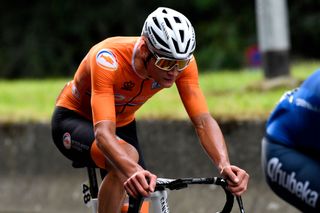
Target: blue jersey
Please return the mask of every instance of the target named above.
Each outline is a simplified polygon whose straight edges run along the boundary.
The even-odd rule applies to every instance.
[[[289,92],[285,93],[272,113],[267,123],[267,128],[266,132],[268,137],[273,140],[294,148],[320,152],[320,70],[318,70],[306,79],[300,87]]]

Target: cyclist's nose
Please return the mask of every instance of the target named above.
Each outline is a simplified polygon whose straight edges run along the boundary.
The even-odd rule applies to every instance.
[[[174,66],[169,72],[168,70],[168,74],[171,75],[177,76],[179,73],[178,66]]]

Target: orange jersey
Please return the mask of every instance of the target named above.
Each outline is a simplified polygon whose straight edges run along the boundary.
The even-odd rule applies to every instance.
[[[101,42],[92,47],[79,66],[72,81],[68,82],[57,99],[56,105],[75,111],[90,120],[95,124],[104,120],[110,120],[115,122],[117,127],[125,125],[133,121],[135,112],[151,97],[162,89],[158,83],[151,79],[143,79],[135,70],[133,64],[133,57],[136,50],[135,48],[139,37],[112,37]],[[176,83],[180,95],[189,116],[194,116],[208,111],[206,103],[198,82],[198,71],[196,61],[192,60],[187,68],[180,73],[175,83]]]

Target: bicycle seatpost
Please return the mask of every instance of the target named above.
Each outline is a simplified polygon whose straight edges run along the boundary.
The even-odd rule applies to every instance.
[[[93,167],[87,167],[87,170],[89,178],[90,189],[90,193],[92,198],[97,198],[99,189],[97,180],[95,168]]]

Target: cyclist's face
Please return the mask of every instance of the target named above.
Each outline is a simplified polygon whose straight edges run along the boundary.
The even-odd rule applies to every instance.
[[[177,78],[180,73],[177,66],[175,66],[169,71],[165,71],[159,68],[155,65],[156,59],[155,57],[152,57],[149,62],[148,65],[148,70],[149,76],[157,82],[163,87],[165,88],[169,88],[173,85]]]

